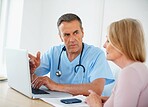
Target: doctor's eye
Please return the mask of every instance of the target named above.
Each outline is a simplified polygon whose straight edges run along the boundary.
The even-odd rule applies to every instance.
[[[79,34],[79,31],[77,30],[72,34],[76,35]]]
[[[65,38],[67,36],[70,36],[70,34],[64,34]]]

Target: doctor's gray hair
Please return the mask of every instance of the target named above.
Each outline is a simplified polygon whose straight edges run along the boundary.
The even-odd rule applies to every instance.
[[[57,23],[57,27],[59,27],[62,22],[70,22],[76,20],[80,23],[80,27],[82,30],[82,22],[80,18],[75,14],[71,13],[68,13],[63,15],[58,19]]]

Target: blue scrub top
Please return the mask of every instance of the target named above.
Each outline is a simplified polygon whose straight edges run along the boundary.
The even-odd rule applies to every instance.
[[[74,70],[75,66],[79,64],[80,55],[77,56],[74,60],[70,62],[67,56],[66,51],[63,51],[61,55],[60,67],[59,70],[61,71],[61,75],[59,78],[56,74],[58,68],[59,58],[61,52],[64,45],[56,46],[53,47],[43,54],[41,58],[41,62],[40,66],[36,69],[36,75],[41,76],[49,73],[50,71],[50,78],[54,81],[58,83],[67,84],[76,84],[85,83],[89,83],[98,78],[105,78],[106,80],[106,84],[112,83],[114,80],[114,78],[108,63],[105,56],[104,52],[99,48],[92,45],[88,45],[84,43],[84,46],[82,55],[81,59],[81,63],[85,68],[85,73],[81,66],[77,68],[76,73]]]

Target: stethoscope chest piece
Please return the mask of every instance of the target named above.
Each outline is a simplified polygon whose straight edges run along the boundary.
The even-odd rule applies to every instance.
[[[56,76],[60,77],[62,75],[61,71],[57,70],[56,75]]]

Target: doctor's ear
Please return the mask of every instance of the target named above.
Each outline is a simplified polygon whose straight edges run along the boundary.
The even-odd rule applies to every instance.
[[[59,34],[61,40],[63,43],[63,39],[61,35]]]
[[[82,39],[84,36],[84,32],[82,28]]]
[[[84,33],[82,36],[83,39],[84,35]]]

